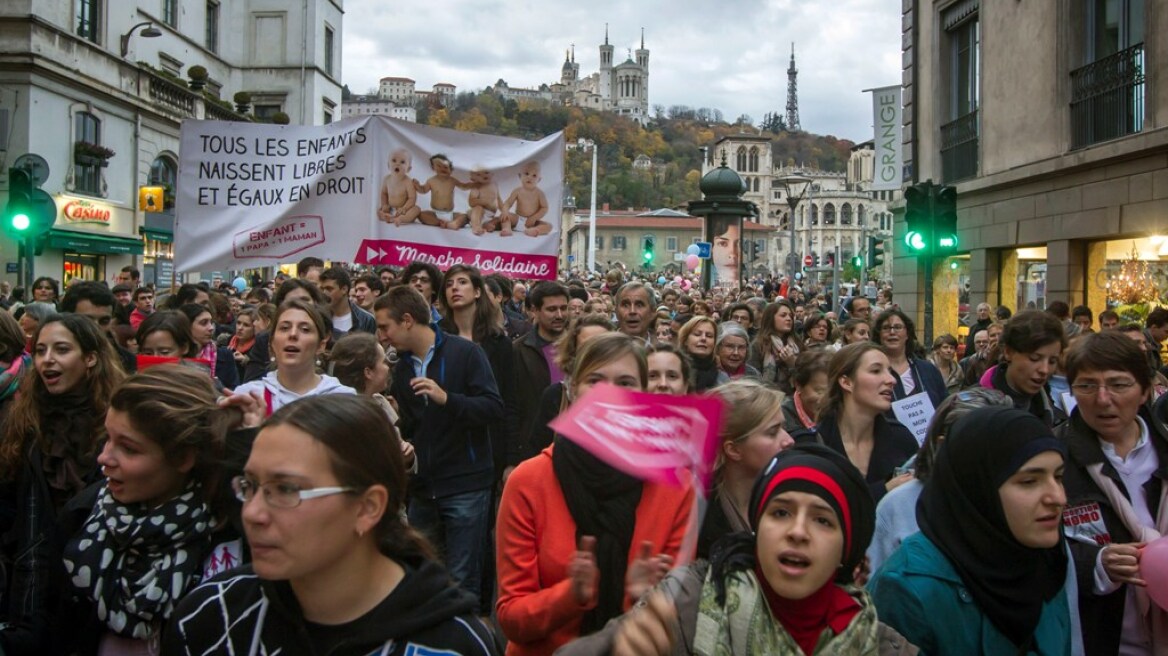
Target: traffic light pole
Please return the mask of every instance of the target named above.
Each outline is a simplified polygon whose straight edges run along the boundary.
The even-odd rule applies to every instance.
[[[930,255],[922,255],[919,259],[920,264],[924,267],[924,305],[923,318],[924,322],[923,333],[923,344],[926,350],[932,349],[933,339],[933,316],[934,312],[933,301],[933,262],[934,258]]]
[[[22,270],[25,279],[19,282],[26,290],[27,298],[32,298],[31,287],[32,283],[35,279],[34,275],[35,237],[29,236],[25,236],[22,240],[24,247],[24,258]]]
[[[835,309],[837,318],[840,316],[842,309],[840,302],[840,278],[842,277],[844,261],[841,258],[841,249],[838,243],[835,247],[834,261],[833,288],[833,293],[831,307]]]

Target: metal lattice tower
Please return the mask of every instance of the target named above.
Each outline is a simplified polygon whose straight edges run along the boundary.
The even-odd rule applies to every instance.
[[[801,129],[800,125],[797,95],[797,78],[798,70],[795,63],[795,57],[794,44],[792,41],[792,47],[790,63],[787,71],[788,79],[788,85],[786,109],[786,129],[789,131],[797,131]]]

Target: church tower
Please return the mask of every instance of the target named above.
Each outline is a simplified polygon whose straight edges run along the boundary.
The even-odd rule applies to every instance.
[[[644,34],[644,28],[641,29],[641,41],[640,48],[635,51],[636,63],[644,70],[643,75],[639,86],[640,90],[640,99],[642,103],[646,108],[646,114],[647,112],[649,75],[648,65],[649,67],[649,50],[645,49]]]
[[[571,50],[566,52],[561,74],[561,84],[573,90],[579,78],[579,65],[575,62],[574,53],[574,44]]]
[[[608,29],[608,25],[606,22],[604,44],[599,47],[600,54],[599,89],[599,93],[603,101],[609,102],[614,101],[612,85],[612,76],[614,48],[609,42]]]

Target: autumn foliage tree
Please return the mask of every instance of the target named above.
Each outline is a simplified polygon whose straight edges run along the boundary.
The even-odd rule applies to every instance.
[[[744,114],[734,126],[725,122],[721,111],[713,108],[691,108],[686,106],[654,107],[654,117],[645,128],[623,116],[545,101],[505,98],[488,90],[478,93],[460,93],[450,107],[429,107],[418,119],[432,126],[535,140],[562,130],[569,145],[583,139],[598,143],[598,204],[609,203],[614,209],[677,207],[700,197],[701,147],[713,147],[718,139],[746,131],[771,137],[773,158],[777,167],[792,161],[805,167],[829,171],[843,171],[854,143],[837,137],[785,131],[780,117],[769,113],[757,129]],[[590,195],[591,153],[580,148],[566,152],[565,171],[566,194],[575,197],[577,206],[586,207]],[[632,163],[640,154],[649,157],[653,165],[647,169],[634,169]]]

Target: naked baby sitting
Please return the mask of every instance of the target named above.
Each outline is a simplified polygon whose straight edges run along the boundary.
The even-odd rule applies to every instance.
[[[435,174],[423,184],[414,181],[415,191],[420,194],[429,193],[430,210],[421,210],[420,221],[427,225],[451,229],[457,229],[466,223],[466,214],[454,212],[454,192],[456,188],[469,188],[472,186],[459,180],[453,176],[453,165],[450,159],[443,154],[436,154],[430,157],[430,165]]]
[[[420,208],[416,205],[417,195],[414,182],[408,175],[412,167],[412,158],[406,149],[397,149],[390,154],[389,165],[390,173],[384,177],[380,191],[380,203],[377,217],[382,221],[388,223],[392,222],[395,226],[411,223],[420,217]]]
[[[488,226],[497,226],[496,217],[500,209],[500,193],[497,185],[493,180],[491,171],[482,167],[475,167],[470,173],[470,187],[467,200],[469,208],[468,216],[472,231],[476,235],[481,235],[488,230]],[[454,225],[460,227],[465,224],[456,221]],[[511,234],[508,227],[503,234]]]
[[[548,211],[548,203],[545,193],[537,186],[541,179],[539,162],[532,161],[527,163],[520,169],[519,176],[522,185],[514,189],[503,204],[501,221],[505,224],[503,235],[509,234],[512,226],[518,228],[521,219],[523,222],[523,231],[525,235],[533,237],[550,233],[553,225],[543,219]]]

